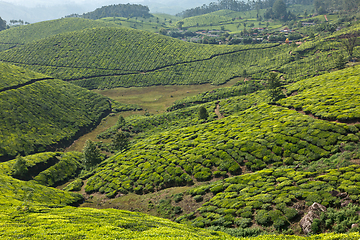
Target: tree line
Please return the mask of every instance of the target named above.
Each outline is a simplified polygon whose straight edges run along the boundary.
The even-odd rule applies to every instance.
[[[205,4],[200,7],[192,8],[193,9],[188,9],[176,15],[185,18],[205,14],[225,9],[239,12],[252,10],[256,10],[265,9],[273,7],[275,0],[264,0],[250,1],[244,2],[246,1],[228,0],[218,0],[218,2],[212,2],[208,5]],[[284,3],[288,5],[291,4],[299,4],[308,5],[313,4],[313,0],[285,0]]]
[[[138,4],[131,4],[127,3],[129,4],[121,4],[104,6],[95,10],[91,12],[85,13],[81,15],[76,14],[72,14],[65,17],[81,17],[94,20],[103,18],[108,17],[123,17],[127,18],[132,17],[141,17],[145,18],[153,16],[148,12],[150,11],[148,7]]]

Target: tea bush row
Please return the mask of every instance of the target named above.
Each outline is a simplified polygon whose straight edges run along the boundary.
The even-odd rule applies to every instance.
[[[314,115],[315,116],[323,119],[345,121],[356,120],[360,118],[360,98],[358,94],[360,81],[359,72],[360,74],[360,67],[356,66],[356,67],[349,68],[320,76],[307,80],[298,82],[288,86],[289,95],[296,92],[296,95],[281,100],[280,104],[287,107],[303,110]]]
[[[300,163],[305,165],[310,162],[340,152],[340,143],[359,141],[359,131],[356,127],[338,123],[329,123],[322,120],[317,120],[305,115],[280,107],[260,104],[235,115],[222,119],[203,124],[165,132],[151,136],[137,142],[125,153],[120,153],[109,159],[98,169],[96,174],[89,179],[85,188],[88,193],[96,191],[107,193],[115,191],[124,193],[135,191],[139,194],[158,190],[172,186],[181,186],[191,184],[197,181],[207,181],[215,177],[241,174],[242,171],[256,171],[271,166],[295,166]]]
[[[44,80],[46,81],[37,82],[17,89],[0,92],[0,103],[2,107],[0,114],[0,130],[2,137],[0,141],[0,157],[10,158],[20,154],[25,155],[36,152],[44,152],[49,146],[65,144],[81,131],[91,128],[107,114],[110,112],[110,105],[107,99],[99,95],[78,87],[59,80]]]
[[[255,173],[238,176],[219,181],[199,187],[191,189],[188,193],[194,197],[203,195],[209,192],[214,196],[193,214],[201,216],[191,220],[194,225],[201,227],[208,226],[239,227],[246,228],[256,223],[266,228],[271,226],[278,230],[287,229],[291,223],[300,219],[302,212],[301,202],[305,202],[308,207],[314,202],[318,202],[327,207],[338,209],[342,203],[348,199],[339,196],[341,192],[345,192],[351,202],[358,204],[360,195],[360,166],[355,165],[338,169],[331,169],[326,171],[326,174],[315,172],[310,172],[298,171],[292,168],[262,170]],[[341,210],[344,212],[342,217],[337,217],[341,213],[336,210],[329,210],[325,217],[331,219],[326,226],[327,230],[343,233],[349,230],[352,224],[360,223],[360,219],[349,214],[345,214],[346,211],[351,211],[356,213],[358,207],[353,207],[349,206],[349,210]],[[346,227],[341,230],[333,224],[338,223],[338,224],[347,218]],[[184,221],[184,218],[180,217],[177,221]],[[343,220],[334,220],[340,218]]]

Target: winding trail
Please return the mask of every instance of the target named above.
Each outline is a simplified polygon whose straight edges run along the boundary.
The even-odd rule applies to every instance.
[[[220,104],[217,104],[216,108],[215,109],[215,113],[218,117],[218,119],[221,119],[225,117],[221,114],[220,109]]]

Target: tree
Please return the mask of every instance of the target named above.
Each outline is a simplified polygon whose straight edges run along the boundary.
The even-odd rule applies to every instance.
[[[337,68],[339,69],[343,69],[345,67],[346,63],[347,62],[342,54],[340,54],[336,60],[336,61],[335,63]]]
[[[207,111],[205,107],[201,106],[199,110],[199,119],[207,120],[208,116],[209,116]]]
[[[118,129],[119,129],[125,126],[126,122],[123,116],[120,115],[118,120],[116,124],[117,128]]]
[[[356,45],[358,34],[359,33],[350,33],[352,34],[347,34],[345,35],[343,41],[342,39],[342,44],[348,53],[350,61],[353,57],[353,51]]]
[[[168,32],[165,28],[161,28],[159,31],[159,33],[163,35],[167,35],[167,31]]]
[[[83,161],[86,169],[88,169],[96,165],[102,161],[102,159],[100,151],[95,144],[95,143],[90,140],[87,140],[83,149]]]
[[[277,73],[273,72],[270,72],[269,74],[269,78],[267,83],[267,87],[268,93],[270,99],[270,103],[273,103],[279,99],[283,96],[283,93],[281,87],[282,85],[280,81],[280,78]]]
[[[0,31],[3,30],[5,30],[7,28],[6,23],[7,22],[0,17]]]
[[[182,21],[178,21],[180,22],[176,22],[178,23],[176,24],[179,29],[182,29],[182,27],[184,24],[184,22]]]
[[[12,176],[19,179],[25,179],[28,172],[28,169],[26,165],[26,160],[22,157],[19,154],[16,159],[16,161],[14,165],[13,164],[12,172]]]
[[[130,142],[129,139],[129,134],[122,131],[118,131],[113,138],[112,143],[112,147],[114,150],[121,151],[129,149]]]
[[[274,14],[274,18],[279,19],[280,19],[285,16],[287,12],[286,11],[286,5],[284,1],[282,0],[276,0],[274,3],[273,7],[272,8]]]

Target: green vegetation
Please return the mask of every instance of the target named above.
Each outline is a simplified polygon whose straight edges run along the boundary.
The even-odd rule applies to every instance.
[[[82,17],[90,19],[98,19],[108,17],[146,17],[144,18],[149,17],[152,15],[148,12],[150,11],[148,7],[138,4],[118,4],[116,5],[104,6],[95,10],[91,12],[85,13],[79,17]]]
[[[259,6],[248,12],[220,11],[184,19],[164,15],[113,17],[117,6],[99,9],[91,14],[93,18],[110,17],[94,21],[77,18],[69,18],[10,29],[0,32],[0,79],[0,103],[2,107],[0,115],[0,159],[0,187],[0,238],[47,239],[113,239],[118,238],[169,239],[232,239],[250,237],[257,239],[304,239],[284,234],[303,235],[299,221],[316,201],[328,209],[313,220],[310,229],[315,234],[306,239],[359,239],[360,174],[359,75],[357,37],[360,27],[354,20],[355,16],[344,17],[341,12],[327,16],[330,22],[324,22],[324,16],[307,17],[313,6],[286,6],[282,0],[277,0],[270,11]],[[212,34],[221,39],[222,46],[187,43],[167,36],[190,39],[194,30],[201,30],[200,35]],[[127,87],[152,86],[158,93],[144,95],[141,102],[132,97],[133,88],[108,90],[120,86]],[[172,84],[198,84],[197,88],[189,89],[178,95],[166,91]],[[76,142],[65,152],[44,152],[65,147],[101,122],[100,128]],[[288,34],[275,32],[284,25],[297,31]],[[232,87],[201,87],[203,83],[231,85],[237,81]],[[82,152],[71,152],[74,146],[81,146],[89,138]],[[165,96],[176,101],[171,107],[169,100],[151,104]],[[147,29],[158,34],[123,28],[118,26]],[[264,14],[279,19],[263,22]],[[142,110],[138,115],[117,112]],[[206,35],[202,42],[218,43]],[[330,10],[315,4],[317,12]],[[355,43],[347,48],[344,38]],[[120,210],[140,211],[154,216]],[[214,89],[202,94],[199,89]],[[304,19],[283,22],[296,17]],[[175,223],[155,216],[173,219]],[[225,0],[208,7],[229,2]],[[107,209],[89,209],[88,206]],[[101,141],[93,142],[96,135]],[[101,13],[110,8],[113,12]],[[148,92],[145,87],[138,92]],[[345,29],[336,31],[339,25]],[[10,66],[7,61],[19,66]],[[104,93],[104,98],[95,92]],[[179,95],[188,97],[180,100]],[[89,91],[80,87],[97,90]]]
[[[105,161],[105,165],[97,170],[96,174],[90,178],[85,188],[87,192],[99,191],[107,193],[112,191],[131,192],[137,187],[141,187],[144,193],[169,187],[191,184],[195,181],[206,181],[215,177],[217,170],[234,175],[241,173],[241,166],[245,166],[248,171],[255,171],[270,166],[296,165],[300,162],[304,164],[326,157],[339,151],[338,145],[344,141],[358,141],[358,129],[354,126],[350,128],[346,124],[329,123],[306,116],[296,112],[279,107],[260,104],[236,115],[206,124],[161,133],[147,138],[134,144],[126,153],[116,155]]]
[[[358,121],[360,118],[360,99],[357,93],[360,91],[359,87],[360,81],[359,75],[360,71],[360,66],[351,68],[320,76],[293,84],[288,86],[287,95],[294,95],[278,102],[283,106],[304,111],[322,119],[345,121]]]
[[[198,45],[184,42],[163,36],[141,31],[117,28],[94,28],[75,32],[61,34],[31,43],[0,53],[0,60],[14,63],[90,89],[138,86],[144,86],[178,84],[199,84],[203,83],[222,84],[237,76],[242,76],[244,72],[253,79],[265,79],[268,72],[276,70],[282,73],[285,82],[292,82],[316,75],[322,74],[337,67],[338,57],[342,52],[341,43],[335,39],[348,31],[337,32],[325,38],[317,38],[308,41],[297,48],[288,45],[270,44],[235,46],[218,46]],[[357,54],[357,47],[353,54]],[[131,45],[131,52],[128,51]]]
[[[194,194],[203,194],[210,192],[214,196],[194,213],[188,216],[201,215],[195,219],[191,218],[187,219],[182,217],[178,218],[177,222],[185,222],[189,220],[196,226],[215,226],[230,227],[237,226],[245,229],[256,223],[260,226],[267,232],[275,230],[287,230],[294,221],[298,221],[300,212],[315,202],[320,203],[328,208],[328,212],[324,214],[320,218],[321,226],[313,226],[320,227],[332,232],[344,233],[350,230],[352,224],[356,224],[360,223],[360,219],[356,213],[359,209],[359,205],[351,205],[339,211],[337,209],[345,203],[358,203],[359,197],[359,185],[357,176],[360,171],[358,164],[343,168],[327,170],[324,175],[322,172],[310,172],[298,171],[291,168],[275,169],[268,169],[219,181],[200,187],[192,189],[189,193],[195,197]],[[345,192],[346,198],[339,193]]]
[[[0,91],[0,104],[2,109],[0,113],[0,132],[2,137],[0,141],[0,157],[3,161],[19,154],[24,155],[36,152],[42,152],[51,147],[60,147],[68,145],[74,138],[82,132],[88,131],[110,111],[110,105],[106,98],[89,91],[67,83],[25,70],[2,63],[0,66],[2,74],[4,77],[3,91]],[[16,79],[13,84],[10,80]]]
[[[23,45],[34,41],[53,36],[59,34],[68,32],[79,31],[90,28],[99,27],[117,27],[117,25],[100,21],[94,21],[86,19],[80,18],[66,18],[64,19],[60,19],[36,23],[24,26],[20,26],[15,28],[11,28],[5,31],[0,31],[0,50],[2,51]]]

